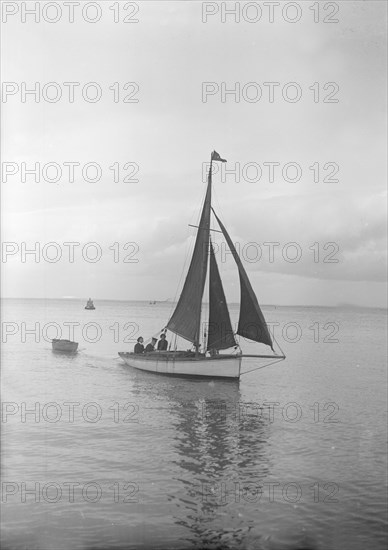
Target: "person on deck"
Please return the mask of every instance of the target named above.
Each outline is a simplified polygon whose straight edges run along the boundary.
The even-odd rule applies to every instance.
[[[134,353],[137,354],[141,354],[144,352],[144,348],[143,341],[144,341],[143,337],[139,337],[137,340],[137,342],[134,347]]]
[[[155,350],[155,346],[158,338],[152,337],[151,343],[147,344],[146,349],[145,347],[145,352],[153,352]]]
[[[166,351],[168,347],[168,342],[167,342],[165,333],[163,333],[160,335],[160,339],[158,343],[157,349],[160,351]]]

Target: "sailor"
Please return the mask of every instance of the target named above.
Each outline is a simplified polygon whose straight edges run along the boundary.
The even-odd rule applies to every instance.
[[[145,347],[145,352],[153,352],[155,350],[155,346],[158,338],[152,337],[151,343],[147,344],[146,349]]]
[[[157,349],[160,351],[166,351],[168,347],[168,343],[166,339],[166,335],[167,334],[163,333],[160,335],[160,339],[158,343]]]
[[[134,347],[134,353],[137,354],[141,354],[144,352],[144,348],[143,341],[144,341],[143,337],[139,337],[137,340],[137,342]]]

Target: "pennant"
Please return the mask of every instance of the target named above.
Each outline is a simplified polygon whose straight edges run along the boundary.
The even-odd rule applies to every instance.
[[[213,151],[211,156],[211,160],[215,161],[226,162],[228,162],[225,159],[221,158],[219,154],[215,151]]]

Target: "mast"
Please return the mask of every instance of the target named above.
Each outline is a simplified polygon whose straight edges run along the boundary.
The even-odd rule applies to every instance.
[[[201,333],[201,326],[202,304],[202,298],[201,301],[199,311],[199,315],[197,321],[196,340],[194,343],[196,356],[198,356],[199,352]],[[211,210],[211,204],[212,178],[212,166],[213,154],[212,152],[208,176],[208,184],[209,204]],[[209,233],[206,253],[208,257],[208,253],[210,242],[210,231]],[[210,228],[210,217],[209,219],[209,230]],[[207,263],[208,263],[208,258],[206,259]],[[206,269],[207,271],[207,264]]]
[[[211,154],[211,158],[208,176],[207,188],[200,219],[192,257],[183,287],[176,307],[170,319],[167,324],[167,329],[176,334],[193,343],[198,357],[201,335],[201,322],[202,302],[208,266],[209,260],[210,228],[212,180],[212,161],[226,162],[215,150]]]
[[[201,315],[202,301],[207,271],[209,251],[210,225],[211,203],[211,184],[212,162],[209,173],[206,193],[193,252],[190,264],[182,290],[176,307],[166,327],[172,332],[192,342],[198,355],[201,330]]]

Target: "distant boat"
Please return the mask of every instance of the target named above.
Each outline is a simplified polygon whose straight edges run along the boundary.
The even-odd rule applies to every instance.
[[[78,343],[63,339],[53,339],[52,342],[52,350],[60,352],[73,353],[77,352],[78,347]]]
[[[150,300],[149,305],[154,305],[158,302],[154,301],[151,301]]]
[[[181,294],[175,309],[167,324],[166,329],[192,343],[194,349],[185,351],[170,348],[166,351],[156,351],[138,354],[119,351],[119,355],[127,365],[143,370],[161,374],[215,377],[240,379],[242,359],[246,357],[267,358],[279,360],[285,359],[284,355],[278,355],[274,352],[272,339],[262,312],[246,272],[229,235],[211,205],[212,179],[212,161],[226,162],[213,150],[210,164],[207,188],[192,258]],[[264,355],[244,355],[235,339],[223,288],[209,231],[222,233],[237,265],[240,282],[240,313],[237,334],[250,340],[268,345],[272,349],[272,354]],[[209,314],[207,334],[201,334],[201,309],[207,271],[209,261]],[[209,229],[212,211],[222,231]],[[227,353],[220,353],[221,350],[231,350]]]
[[[84,309],[88,310],[92,310],[96,309],[91,298],[89,298],[86,305]]]

